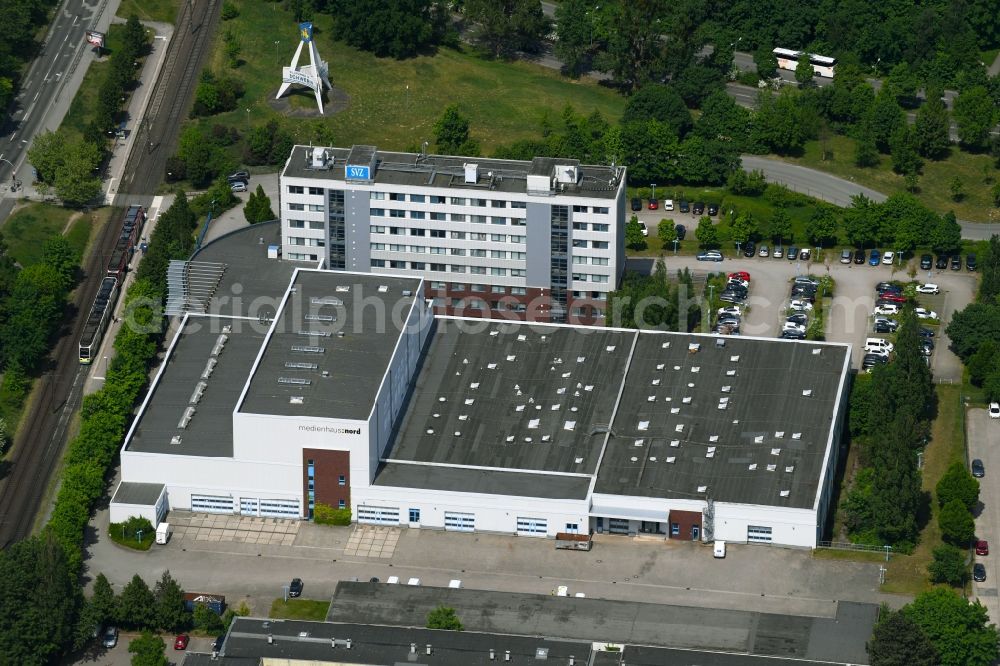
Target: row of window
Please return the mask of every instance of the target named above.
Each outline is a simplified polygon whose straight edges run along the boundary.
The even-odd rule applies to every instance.
[[[490,200],[478,198],[446,197],[439,195],[432,195],[376,192],[374,191],[370,193],[370,200],[408,201],[412,203],[422,203],[439,204],[450,203],[451,205],[500,208],[525,209],[527,204],[522,201]]]
[[[400,260],[371,259],[371,267],[376,268],[386,268],[402,270],[406,269],[422,271],[459,273],[466,273],[476,275],[489,275],[497,277],[512,277],[521,278],[526,277],[526,271],[522,269],[512,269],[492,267],[456,265],[451,265],[439,263],[411,262]]]
[[[605,316],[604,310],[593,307],[576,307],[572,309],[572,315],[576,317],[586,317],[591,316],[597,318],[604,318]]]
[[[610,228],[610,224],[597,223],[573,222],[573,229],[579,231],[588,231],[607,233]]]
[[[293,211],[299,211],[322,212],[325,210],[325,206],[321,204],[288,203],[288,210]]]
[[[302,186],[289,185],[287,189],[290,194],[305,194],[308,188],[308,194],[313,195],[321,195],[325,193],[323,188],[310,187],[306,188]]]
[[[573,258],[573,263],[578,265],[587,264],[605,266],[609,265],[609,259],[606,257],[593,257],[574,255]]]
[[[323,239],[295,237],[290,236],[288,239],[288,245],[298,246],[321,247],[325,247],[325,240]]]
[[[428,219],[436,221],[467,222],[479,224],[507,225],[520,226],[526,226],[525,218],[513,218],[493,216],[456,214],[448,214],[440,212],[429,212],[411,210],[372,208],[369,213],[369,217],[386,217],[400,219],[406,218],[418,220],[424,220]]]
[[[488,287],[491,293],[498,294],[508,294],[508,288],[511,295],[526,295],[526,288],[522,287],[508,287],[500,285],[492,285],[476,284],[474,283],[468,286],[468,290],[474,292],[486,292]],[[449,288],[447,283],[439,281],[430,281],[430,288],[433,290],[444,290]],[[450,288],[453,291],[467,291],[467,285],[460,283],[451,283]]]
[[[609,249],[609,241],[590,241],[573,238],[573,247],[578,248],[585,248],[589,246],[593,249],[602,249],[606,250]]]
[[[442,229],[430,229],[428,235],[432,238],[449,238],[455,240],[465,240],[516,243],[523,244],[526,236],[520,235],[492,234],[478,233],[469,233],[462,231],[446,231]],[[406,229],[402,227],[388,227],[377,225],[370,225],[370,234],[405,235]],[[410,229],[410,236],[424,237],[425,229]]]
[[[379,243],[371,243],[370,248],[374,251],[384,251],[439,255],[464,256],[499,259],[526,260],[526,252],[510,252],[503,250],[488,250],[476,248],[469,249],[463,248],[451,248]]]
[[[288,220],[288,226],[291,228],[304,229],[306,228],[316,230],[324,229],[325,223],[321,221],[292,220]]]
[[[465,310],[486,310],[506,312],[527,312],[527,306],[522,303],[493,300],[487,305],[485,301],[475,298],[453,298],[449,300],[440,297],[432,299],[432,306],[440,308],[448,306],[454,309]]]
[[[319,256],[315,254],[299,253],[290,252],[286,254],[287,259],[291,261],[317,261]]]

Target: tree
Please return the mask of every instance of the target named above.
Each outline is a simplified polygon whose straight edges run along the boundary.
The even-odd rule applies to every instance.
[[[644,236],[642,232],[643,226],[639,221],[637,216],[633,215],[628,222],[625,229],[626,245],[629,248],[635,250],[642,250],[646,248],[647,244]]]
[[[108,580],[103,573],[99,573],[94,582],[93,594],[89,601],[91,607],[93,612],[93,619],[95,623],[104,624],[116,620],[118,614],[117,607],[117,601],[113,590]]]
[[[1000,341],[1000,305],[980,302],[970,304],[962,310],[955,312],[946,330],[948,336],[951,341],[951,348],[964,362],[987,340]]]
[[[439,120],[434,125],[435,140],[438,150],[443,154],[459,154],[460,147],[469,140],[469,120],[460,114],[458,106],[453,104],[447,107]]]
[[[984,303],[997,303],[997,297],[1000,293],[1000,237],[995,234],[989,240],[986,250],[980,259],[980,272],[982,276],[978,297],[978,301]]]
[[[768,234],[774,242],[779,243],[786,239],[790,239],[792,230],[791,225],[791,220],[786,210],[780,207],[775,209],[767,228]]]
[[[940,666],[986,666],[998,657],[998,635],[996,626],[991,624],[986,610],[978,601],[971,603],[947,588],[935,588],[918,595],[912,603],[904,607],[901,612],[920,627],[926,637],[938,652]]]
[[[711,218],[707,216],[703,216],[699,221],[695,231],[696,238],[699,242],[699,246],[704,249],[717,247],[719,242],[718,239],[718,232],[716,228],[713,224]]]
[[[884,242],[892,241],[898,251],[911,252],[918,246],[925,244],[938,223],[938,217],[911,194],[897,192],[888,197],[886,201],[878,206],[884,231],[881,235]]]
[[[733,241],[742,245],[756,235],[758,231],[756,221],[749,211],[743,211],[737,215],[735,219],[731,222],[730,233]]]
[[[54,184],[57,172],[62,163],[62,155],[66,149],[67,138],[66,132],[60,131],[53,132],[48,131],[42,133],[35,137],[27,153],[28,161],[33,165],[38,176],[38,181],[50,185]]]
[[[962,180],[958,175],[952,178],[949,184],[949,189],[952,200],[959,203],[965,196],[964,188],[964,184]]]
[[[155,599],[153,593],[143,579],[136,573],[131,580],[124,588],[119,598],[119,623],[128,628],[139,629],[151,628],[155,626]]]
[[[144,631],[141,636],[130,641],[128,650],[132,655],[131,666],[168,666],[170,662],[165,658],[165,643],[159,636],[155,636],[149,631]]]
[[[592,5],[588,0],[567,0],[556,5],[555,13],[556,39],[553,47],[555,54],[563,63],[568,74],[573,78],[578,78],[585,67],[587,56],[593,46],[593,35],[595,18]]]
[[[761,91],[758,95],[756,112],[751,133],[751,140],[755,143],[781,154],[795,153],[801,150],[806,140],[815,134],[816,119],[814,110],[803,103],[803,93],[790,88],[783,88],[775,98],[769,91]]]
[[[923,165],[918,152],[916,136],[914,129],[908,126],[904,125],[894,133],[890,141],[893,170],[897,173],[905,175],[918,174]]]
[[[204,603],[199,603],[195,605],[192,615],[192,620],[195,628],[209,633],[213,633],[222,629],[223,625],[222,618]]]
[[[819,206],[806,223],[806,234],[811,243],[822,246],[825,241],[835,239],[838,226],[836,217],[833,209],[828,206]]]
[[[937,218],[936,222],[933,227],[930,238],[932,248],[936,253],[948,255],[956,253],[961,250],[961,228],[957,221],[954,212],[950,211]]]
[[[672,86],[660,84],[648,84],[641,88],[629,98],[625,105],[622,120],[623,124],[635,121],[655,120],[669,124],[680,138],[686,135],[693,125],[690,114],[682,98]]]
[[[876,96],[865,118],[865,127],[871,131],[871,135],[877,148],[884,153],[889,152],[892,138],[896,132],[906,125],[906,119],[905,114],[898,104],[895,97],[887,87],[883,86]]]
[[[912,107],[918,103],[917,92],[920,84],[917,74],[907,62],[901,62],[892,68],[886,80],[886,86],[893,94],[900,105]]]
[[[891,611],[884,607],[874,628],[872,639],[867,646],[872,666],[937,666],[938,660],[937,652],[924,633],[920,626],[900,611]]]
[[[938,517],[938,523],[945,540],[957,545],[966,546],[971,540],[975,533],[975,526],[973,517],[967,508],[960,499],[952,499],[941,507]]]
[[[948,110],[941,98],[941,92],[937,90],[928,90],[928,100],[918,109],[914,128],[914,132],[917,151],[921,156],[936,160],[942,159],[947,156],[950,145],[950,127]]]
[[[658,224],[657,235],[663,246],[665,248],[676,239],[676,233],[675,224],[672,219],[662,219]]]
[[[650,80],[663,80],[666,66],[661,24],[658,20],[659,8],[655,3],[641,3],[623,2],[613,4],[610,25],[607,31],[608,45],[606,53],[597,64],[599,69],[610,71],[615,85],[624,92],[634,91]]]
[[[172,632],[181,630],[187,627],[190,621],[190,617],[184,606],[184,593],[177,581],[170,575],[169,570],[164,572],[154,588],[155,605],[154,610],[156,627],[164,631]]]
[[[455,609],[439,605],[428,614],[426,627],[429,629],[438,629],[458,631],[463,631],[463,626],[456,614]]]
[[[327,5],[329,13],[333,16],[335,33],[339,35],[350,45],[373,53],[377,56],[400,59],[412,57],[428,50],[441,41],[445,35],[448,17],[446,10],[430,0],[368,0],[364,3],[351,0],[331,0]]]
[[[982,386],[990,376],[1000,371],[1000,345],[992,340],[985,340],[966,362],[966,366],[971,383],[976,386]]]
[[[810,57],[808,53],[803,53],[799,59],[795,69],[795,78],[800,87],[807,87],[813,85],[814,70],[810,61]]]
[[[933,560],[927,568],[933,583],[944,583],[954,586],[962,586],[968,578],[968,571],[963,551],[952,545],[944,544],[933,549]]]
[[[249,224],[255,224],[275,219],[277,219],[273,211],[269,197],[265,193],[260,183],[255,191],[250,194],[244,208],[244,215]]]
[[[957,501],[968,511],[972,511],[978,503],[980,488],[979,482],[972,476],[963,463],[956,461],[948,469],[939,481],[936,487],[936,493],[939,505],[943,506],[953,501]]]
[[[544,14],[539,0],[465,0],[464,13],[476,26],[475,34],[477,41],[485,47],[494,58],[507,58],[519,51],[534,53],[540,50],[544,38],[551,30],[551,22]]]
[[[695,123],[694,133],[708,140],[721,141],[735,146],[739,150],[743,150],[749,145],[749,135],[751,123],[751,112],[747,109],[740,106],[725,91],[717,90],[706,96],[701,105],[701,115]]]
[[[759,79],[771,79],[777,76],[777,60],[772,50],[766,47],[760,47],[753,53],[753,58],[757,71]]]
[[[990,147],[990,133],[997,121],[999,115],[997,101],[993,99],[985,86],[978,85],[961,92],[953,103],[953,116],[958,128],[959,139],[963,145],[972,150],[979,151],[984,151]]]
[[[855,147],[854,160],[855,166],[862,168],[870,168],[878,165],[879,161],[879,153],[871,132],[867,130],[863,130],[861,135],[855,141]]]
[[[69,287],[73,280],[79,261],[77,253],[64,236],[55,236],[45,241],[42,248],[43,256],[42,261],[47,265],[53,268],[63,279],[64,289]]]

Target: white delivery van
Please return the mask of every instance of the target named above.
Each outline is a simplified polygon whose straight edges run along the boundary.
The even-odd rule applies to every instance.
[[[864,351],[885,354],[887,354],[893,351],[894,347],[889,341],[881,338],[867,338],[865,342]]]
[[[155,543],[158,544],[165,544],[169,541],[170,529],[169,523],[162,522],[157,525]]]
[[[714,544],[713,554],[715,558],[725,558],[726,554],[726,542],[717,540]]]

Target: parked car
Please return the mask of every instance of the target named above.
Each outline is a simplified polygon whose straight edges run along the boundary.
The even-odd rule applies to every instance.
[[[739,293],[727,290],[722,292],[719,297],[720,300],[724,302],[737,303],[742,303],[746,301],[747,296],[745,292]]]
[[[953,255],[950,259],[950,266],[951,270],[956,271],[961,270],[962,266],[962,260],[960,255]]]
[[[709,216],[716,216],[719,210],[718,205],[713,203],[708,203],[707,208],[707,212]]]
[[[813,304],[803,299],[794,299],[790,301],[789,307],[793,310],[807,311],[813,309]]]
[[[716,540],[713,547],[713,554],[714,558],[718,559],[725,558],[726,554],[726,541]]]
[[[932,338],[935,337],[935,332],[930,329],[921,327],[919,334],[922,337]]]
[[[883,254],[882,261],[882,265],[890,265],[894,262],[895,258],[895,253],[892,251],[887,251]]]
[[[975,563],[973,569],[973,577],[974,581],[979,582],[986,582],[986,571],[985,566],[981,563]]]
[[[710,250],[698,254],[695,258],[699,261],[706,261],[719,262],[723,261],[723,255],[718,251],[714,250]]]
[[[666,199],[663,203],[663,210],[668,211],[674,211],[674,203],[672,199]]]
[[[880,295],[879,301],[889,302],[887,303],[905,304],[908,299],[900,293],[890,291],[884,293]]]
[[[926,283],[918,286],[916,288],[917,293],[924,294],[937,294],[941,292],[937,284],[930,283]]]
[[[874,325],[874,331],[878,333],[892,333],[896,331],[899,323],[894,320],[883,318],[876,318]]]
[[[684,241],[686,234],[686,227],[680,223],[675,226],[675,232],[676,238],[680,241]]]
[[[920,266],[921,270],[927,270],[931,269],[933,261],[932,255],[928,254],[922,254],[920,260]]]
[[[302,592],[304,587],[303,582],[300,578],[293,578],[289,586],[289,597],[299,597]]]
[[[642,202],[641,198],[635,197],[631,199],[631,209],[634,213],[642,210]]]
[[[648,237],[649,234],[648,229],[645,223],[640,221],[639,223],[642,236],[647,237]]]
[[[876,292],[880,294],[887,292],[894,292],[901,293],[903,288],[899,285],[891,282],[886,281],[882,281],[877,284],[875,288]]]
[[[809,284],[815,286],[819,286],[820,280],[810,275],[799,275],[794,278],[793,281],[796,284]]]
[[[786,320],[788,322],[804,325],[808,323],[808,315],[802,312],[798,312],[788,316]]]
[[[173,647],[174,650],[186,650],[188,646],[189,640],[189,635],[185,634],[181,634],[176,636]]]
[[[717,310],[717,314],[721,316],[724,315],[742,316],[742,307],[735,305],[731,305],[722,307]]]
[[[967,270],[972,272],[976,271],[977,265],[977,259],[975,253],[971,253],[966,256],[966,266]]]
[[[841,251],[840,263],[845,264],[851,264],[852,253],[850,249],[845,249]]]
[[[921,347],[931,350],[933,350],[935,346],[934,342],[932,338],[920,338],[919,343]]]
[[[733,330],[738,330],[741,322],[737,319],[732,317],[727,317],[725,318],[720,318],[717,323],[717,327],[727,327]]]
[[[891,353],[894,349],[894,345],[890,342],[882,338],[867,338],[865,342],[864,351],[868,353],[879,352],[886,352]]]
[[[766,245],[762,245],[759,250],[758,255],[761,257],[768,257],[769,255],[769,247]]]
[[[247,192],[248,188],[246,183],[241,181],[231,182],[230,185],[231,191],[234,193]]]
[[[996,402],[991,402],[988,409],[990,417],[995,419],[1000,418],[1000,403]]]
[[[879,365],[888,363],[888,356],[874,353],[869,353],[864,356],[862,364],[862,369],[868,371]]]
[[[692,212],[696,215],[703,215],[705,212],[705,206],[704,202],[695,202],[692,207]]]
[[[791,246],[788,250],[786,256],[787,260],[794,260],[798,258],[798,248],[795,246]]]
[[[853,260],[855,265],[860,265],[865,263],[866,257],[865,252],[860,249],[854,252]]]
[[[880,262],[881,255],[877,249],[873,249],[870,253],[868,262],[870,266],[878,266]]]
[[[784,339],[802,340],[805,339],[805,334],[803,331],[786,329],[781,332],[780,337]]]
[[[748,241],[743,247],[743,253],[746,258],[751,258],[755,255],[756,251],[756,247],[753,241]]]
[[[894,304],[885,304],[881,305],[877,305],[875,308],[873,313],[876,315],[896,315],[899,313],[899,309],[898,305]]]
[[[250,174],[246,171],[237,171],[227,176],[227,182],[231,183],[239,181],[244,182],[249,182]]]
[[[938,255],[935,264],[935,268],[939,270],[943,270],[948,268],[948,257],[945,255]]]
[[[658,200],[654,198],[650,198],[648,201],[648,209],[651,210],[656,210],[660,207],[659,206]]]
[[[736,271],[730,272],[727,276],[727,278],[738,278],[741,280],[749,282],[751,278],[749,272],[745,271]]]
[[[773,248],[772,255],[775,258],[784,258],[784,250],[781,245],[777,245]]]
[[[914,312],[919,319],[938,319],[938,315],[935,311],[927,309],[920,307],[914,309]]]
[[[983,463],[980,459],[972,459],[971,465],[972,475],[977,478],[983,478],[985,475],[985,469]]]
[[[112,625],[106,628],[102,641],[102,645],[107,649],[113,648],[117,645],[118,639],[118,631],[117,627]]]
[[[799,331],[804,333],[806,329],[805,325],[794,322],[790,322],[786,321],[782,327],[782,331],[792,330],[795,331]]]
[[[811,258],[811,249],[805,248],[800,251],[799,255],[799,259],[803,261],[809,261]]]
[[[682,213],[688,213],[690,209],[689,203],[685,200],[679,200],[679,211]]]

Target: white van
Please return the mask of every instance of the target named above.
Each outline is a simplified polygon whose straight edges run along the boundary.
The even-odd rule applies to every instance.
[[[887,354],[893,351],[894,347],[889,341],[881,338],[867,338],[865,342],[864,351],[867,352],[871,352]]]
[[[726,542],[717,540],[714,544],[713,552],[714,558],[719,558],[717,559],[725,558],[726,554]]]

